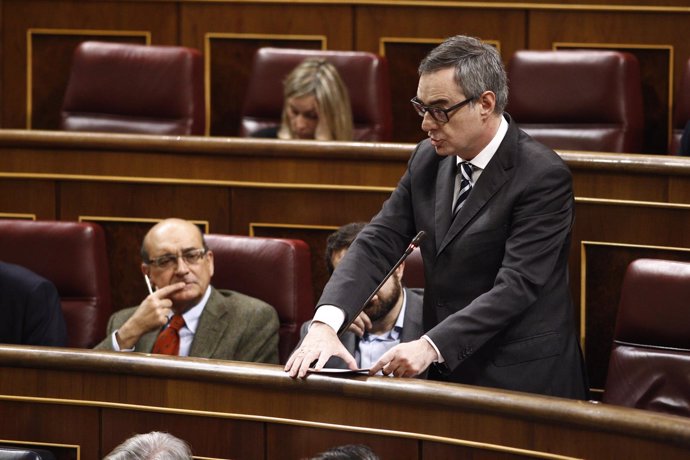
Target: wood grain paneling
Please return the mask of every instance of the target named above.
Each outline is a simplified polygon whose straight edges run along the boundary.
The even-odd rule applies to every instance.
[[[271,458],[295,458],[291,454],[316,453],[328,443],[368,443],[385,458],[531,458],[556,459],[571,458],[604,459],[615,458],[644,459],[652,457],[675,459],[687,458],[690,447],[690,422],[685,418],[613,406],[476,387],[419,380],[372,377],[337,378],[313,375],[304,380],[291,380],[280,366],[191,358],[168,357],[133,353],[114,353],[0,345],[0,403],[21,403],[53,416],[45,433],[23,424],[13,430],[15,437],[41,437],[81,444],[97,443],[104,454],[128,429],[145,432],[165,428],[188,439],[199,456],[212,452],[224,459],[231,450],[234,458]],[[82,411],[100,414],[97,419],[69,417]],[[266,439],[266,457],[262,457],[262,434],[255,431],[258,424]],[[92,431],[100,425],[102,436]],[[89,429],[77,429],[89,422]],[[248,452],[247,457],[233,452]]]
[[[154,426],[156,431],[167,432],[187,442],[196,457],[207,457],[217,459],[236,459],[259,460],[265,459],[265,430],[262,423],[254,421],[246,421],[177,414],[167,414],[130,410],[102,409],[102,437],[101,443],[104,454],[109,452],[115,447],[134,433],[148,433]]]
[[[100,425],[99,410],[94,407],[47,404],[32,402],[10,401],[0,400],[0,412],[7,415],[0,417],[0,438],[3,444],[12,444],[12,441],[23,441],[34,447],[48,450],[54,453],[58,460],[77,460],[90,458],[94,459],[101,458],[99,451],[99,431]]]
[[[58,211],[56,207],[56,189],[54,181],[50,180],[38,180],[12,179],[10,180],[3,180],[0,184],[0,211],[3,213],[18,213],[31,215],[38,219],[49,220],[53,220],[58,218]]]

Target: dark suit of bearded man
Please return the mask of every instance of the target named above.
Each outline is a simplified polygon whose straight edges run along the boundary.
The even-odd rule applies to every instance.
[[[318,305],[338,305],[349,319],[400,256],[416,233],[422,230],[427,234],[421,245],[425,269],[424,330],[438,350],[444,362],[432,366],[432,378],[461,383],[580,399],[587,398],[586,382],[579,345],[575,334],[574,315],[568,284],[568,258],[574,203],[570,170],[556,153],[532,139],[504,113],[509,125],[505,137],[477,181],[459,213],[452,215],[453,185],[458,157],[437,155],[429,139],[421,142],[413,152],[406,172],[382,209],[352,244],[323,293]]]

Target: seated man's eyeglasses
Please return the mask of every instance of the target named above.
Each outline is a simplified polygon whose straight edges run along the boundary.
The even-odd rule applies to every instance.
[[[177,263],[178,258],[182,258],[187,265],[190,266],[198,264],[203,257],[207,254],[208,250],[207,248],[201,249],[192,249],[186,250],[179,255],[171,254],[165,254],[159,257],[144,262],[154,267],[165,270],[174,267]]]
[[[434,120],[440,123],[447,123],[450,117],[449,113],[455,110],[459,109],[473,101],[476,98],[468,98],[446,109],[438,107],[432,107],[422,104],[417,97],[411,99],[412,105],[420,117],[424,117],[426,113],[429,113]]]

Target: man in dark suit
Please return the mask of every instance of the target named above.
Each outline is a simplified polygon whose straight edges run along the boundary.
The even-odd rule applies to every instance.
[[[0,343],[7,344],[57,346],[65,346],[67,341],[66,327],[57,290],[50,281],[23,267],[8,263],[0,262],[0,309],[3,318],[0,324]]]
[[[367,305],[348,331],[340,335],[340,340],[351,355],[355,357],[358,367],[369,368],[389,349],[398,344],[418,339],[422,334],[422,312],[423,290],[402,288],[402,278],[405,266],[403,262],[396,270]],[[327,269],[331,275],[358,234],[366,224],[361,222],[345,224],[328,237],[325,255]],[[333,356],[325,366],[331,368],[347,368],[345,361]],[[301,328],[301,337],[306,336],[311,321],[306,321]]]
[[[377,216],[358,236],[324,290],[310,332],[284,368],[293,376],[304,376],[314,360],[318,370],[331,355],[341,356],[351,368],[356,365],[336,338],[336,331],[351,317],[420,229],[428,235],[421,245],[425,269],[424,320],[425,335],[419,340],[403,343],[387,352],[370,370],[404,377],[418,375],[434,363],[432,377],[454,382],[574,398],[587,398],[586,382],[580,348],[575,334],[574,313],[568,287],[568,257],[574,208],[571,173],[556,153],[527,136],[504,111],[508,98],[505,72],[497,49],[471,37],[453,36],[434,49],[420,64],[417,94],[411,103],[422,118],[422,129],[430,138],[418,144],[409,161],[407,171]]]
[[[138,306],[116,312],[110,319],[105,340],[94,348],[105,350],[123,350],[242,361],[278,363],[278,317],[274,308],[259,300],[234,291],[215,289],[209,284],[214,271],[213,254],[204,243],[203,236],[196,225],[180,219],[167,219],[152,227],[145,237],[142,246],[142,271],[151,287],[151,293]],[[181,318],[173,352],[166,351],[158,339],[169,334],[162,332],[177,324],[176,317]]]

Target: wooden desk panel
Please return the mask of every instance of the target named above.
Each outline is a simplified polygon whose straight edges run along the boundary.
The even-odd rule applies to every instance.
[[[322,450],[327,443],[368,442],[384,457],[431,459],[442,455],[453,458],[578,458],[599,459],[618,458],[645,459],[653,456],[666,459],[685,459],[690,451],[690,420],[625,408],[460,385],[381,377],[339,378],[312,376],[303,381],[292,380],[278,366],[189,358],[15,346],[0,346],[0,403],[42,412],[48,408],[61,423],[50,423],[47,431],[38,434],[45,439],[82,445],[98,440],[102,452],[107,451],[126,430],[127,417],[133,430],[144,432],[164,428],[192,442],[195,455],[246,458],[287,459]],[[97,411],[103,435],[95,436],[88,430],[73,429],[84,421],[64,416],[70,412]],[[10,432],[16,437],[29,436],[32,427],[25,426]],[[4,424],[0,424],[0,436],[10,433]],[[265,449],[258,428],[265,431]]]

